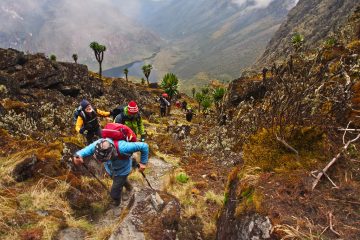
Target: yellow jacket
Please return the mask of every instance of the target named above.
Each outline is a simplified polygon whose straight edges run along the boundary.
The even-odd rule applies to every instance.
[[[79,113],[79,117],[78,115],[75,127],[76,132],[78,132],[79,133],[81,128],[83,127],[84,123],[83,119],[80,115]],[[96,109],[96,112],[98,116],[104,117],[108,117],[110,116],[110,112],[102,111],[103,110]]]

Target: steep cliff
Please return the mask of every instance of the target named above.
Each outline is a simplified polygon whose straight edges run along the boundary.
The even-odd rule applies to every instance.
[[[300,0],[294,8],[289,13],[286,21],[283,22],[268,44],[264,53],[257,61],[254,67],[259,68],[262,66],[272,65],[273,61],[280,61],[286,58],[293,51],[290,40],[294,33],[299,33],[303,35],[305,39],[305,48],[313,48],[324,43],[326,39],[333,36],[335,31],[339,31],[341,27],[348,19],[359,4],[359,1],[347,0],[340,1],[336,0]]]
[[[249,73],[231,83],[224,109],[228,117],[226,138],[227,147],[234,151],[241,152],[242,160],[229,175],[225,195],[225,204],[218,220],[217,229],[217,239],[280,239],[284,238],[303,239],[339,239],[357,239],[360,231],[356,225],[359,220],[359,202],[355,200],[360,193],[359,156],[357,149],[359,145],[356,138],[360,136],[355,132],[344,133],[344,129],[349,128],[357,129],[360,124],[358,119],[360,75],[360,39],[358,33],[360,25],[359,8],[355,8],[345,22],[340,18],[341,27],[334,33],[335,42],[317,47],[316,40],[303,51],[295,54],[280,66],[263,73],[253,75]],[[318,32],[319,38],[329,33],[326,28],[324,33]],[[351,2],[342,1],[345,5]],[[346,176],[352,174],[351,179]]]

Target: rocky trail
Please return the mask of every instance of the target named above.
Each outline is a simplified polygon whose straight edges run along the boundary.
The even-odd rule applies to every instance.
[[[135,170],[130,174],[129,178],[133,188],[129,195],[128,199],[122,201],[119,207],[110,207],[94,224],[95,229],[111,228],[111,235],[109,239],[113,240],[122,239],[136,239],[143,240],[148,235],[155,239],[176,239],[177,227],[180,217],[180,203],[176,197],[164,191],[163,192],[165,182],[177,164],[176,157],[172,156],[169,162],[165,160],[167,154],[160,152],[156,145],[160,144],[150,140],[148,145],[156,147],[156,153],[149,157],[148,167],[144,174],[153,188],[158,194],[153,191],[139,172]],[[92,239],[91,236],[85,236],[84,232],[76,228],[66,228],[59,233],[58,240],[83,239]],[[166,124],[156,124],[149,122],[145,128],[152,134],[152,139],[157,139],[158,135],[166,132]],[[180,118],[181,111],[174,111],[177,113],[167,120],[173,121]],[[140,157],[136,156],[137,160]]]

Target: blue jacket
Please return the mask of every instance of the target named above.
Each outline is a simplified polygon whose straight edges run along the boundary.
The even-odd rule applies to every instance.
[[[145,165],[148,161],[149,148],[147,143],[139,142],[134,142],[118,141],[118,149],[121,154],[128,155],[128,158],[125,160],[116,160],[114,161],[110,160],[104,163],[105,170],[107,171],[110,176],[117,176],[123,176],[128,175],[131,171],[132,166],[132,162],[130,158],[133,153],[139,151],[141,152],[141,163]],[[101,138],[75,153],[83,158],[89,156],[93,155],[95,151],[95,147],[98,142],[102,140]],[[113,143],[112,139],[106,138],[109,142]]]

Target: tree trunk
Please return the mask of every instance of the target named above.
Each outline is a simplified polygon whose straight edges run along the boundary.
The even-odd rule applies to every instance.
[[[100,79],[102,79],[102,64],[103,63],[99,62],[99,71]]]
[[[128,81],[128,75],[126,73],[126,81]]]
[[[148,84],[149,86],[149,80],[147,75],[146,78]]]

